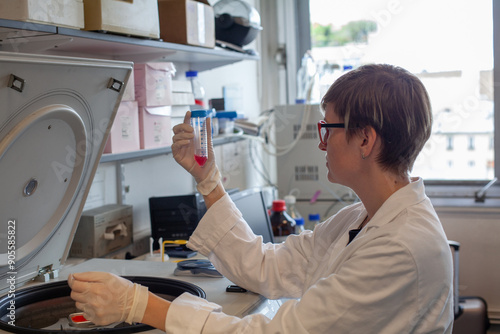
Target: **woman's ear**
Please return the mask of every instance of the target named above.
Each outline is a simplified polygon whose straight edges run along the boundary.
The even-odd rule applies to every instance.
[[[360,140],[360,144],[359,146],[361,151],[361,155],[364,160],[375,153],[376,141],[377,143],[378,136],[374,128],[370,126],[365,126],[367,127],[362,128],[360,132],[359,131]]]

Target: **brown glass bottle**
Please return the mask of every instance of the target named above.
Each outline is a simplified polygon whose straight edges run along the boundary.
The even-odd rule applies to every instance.
[[[291,234],[295,234],[295,223],[294,219],[289,216],[286,212],[286,205],[284,200],[275,200],[273,201],[271,217],[270,218],[274,236],[275,242],[281,242],[285,240],[287,236]]]

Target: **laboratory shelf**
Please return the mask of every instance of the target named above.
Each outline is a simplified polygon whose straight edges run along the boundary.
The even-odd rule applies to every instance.
[[[103,154],[100,160],[100,163],[113,162],[132,162],[130,161],[145,159],[160,155],[171,154],[172,152],[170,145],[169,147],[158,148],[152,149],[147,149],[129,152],[121,153],[117,153]],[[213,138],[213,145],[217,146],[244,140],[244,137],[240,134],[232,134]]]
[[[245,60],[260,60],[259,56],[227,50],[217,47],[213,49],[172,43],[151,39],[134,37],[98,32],[87,31],[50,25],[3,19],[0,19],[0,51],[63,56],[105,59],[127,61],[138,63],[161,61],[167,61],[188,64],[189,70],[204,71]],[[171,153],[171,147],[142,150],[132,152],[112,154],[103,154],[100,162],[121,162],[139,160]],[[233,134],[214,138],[214,146],[220,145],[243,140],[241,134]]]
[[[0,50],[5,51],[78,57],[84,57],[131,61],[139,63],[158,61],[166,61],[188,63],[190,70],[203,71],[245,60],[259,60],[259,56],[232,51],[217,47],[213,49],[165,42],[158,40],[125,36],[113,34],[80,30],[41,24],[0,19]]]

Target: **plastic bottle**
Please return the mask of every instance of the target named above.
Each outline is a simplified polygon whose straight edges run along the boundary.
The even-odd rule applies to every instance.
[[[283,197],[286,205],[286,211],[290,216],[292,218],[295,220],[302,217],[300,213],[298,211],[296,207],[296,197],[293,195],[287,195]]]
[[[327,62],[322,65],[321,70],[319,74],[319,82],[320,96],[323,97],[326,93],[329,88],[337,78],[340,74],[340,66],[335,63],[329,63]]]
[[[208,152],[206,126],[206,118],[208,113],[207,110],[195,110],[191,112],[191,125],[194,129],[194,137],[195,151],[194,156],[197,163],[201,166],[205,164],[208,158]]]
[[[308,100],[308,94],[312,87],[313,86],[316,74],[316,66],[314,61],[311,55],[310,51],[307,51],[302,58],[301,65],[297,73],[297,91],[296,104],[305,104]]]
[[[312,231],[316,225],[320,224],[320,214],[309,214],[308,218],[309,218],[309,227]]]
[[[186,73],[186,77],[190,80],[193,94],[195,100],[195,104],[201,108],[199,109],[203,109],[207,108],[207,104],[205,98],[205,91],[198,79],[198,72],[196,71],[187,71]]]
[[[289,234],[295,234],[295,228],[296,224],[294,220],[286,213],[286,204],[284,200],[274,200],[272,206],[272,212],[270,218],[274,236],[277,243],[284,241]]]
[[[207,115],[207,117],[210,117],[211,124],[212,138],[217,137],[219,134],[219,124],[218,120],[216,116],[216,110],[213,108],[208,110],[210,111]]]
[[[299,234],[305,231],[304,218],[300,217],[299,217],[295,219],[296,224],[295,229],[296,227],[296,234]]]

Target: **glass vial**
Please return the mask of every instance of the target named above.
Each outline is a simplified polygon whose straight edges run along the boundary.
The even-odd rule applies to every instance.
[[[272,213],[270,218],[274,236],[275,242],[279,243],[285,241],[286,237],[291,234],[295,234],[295,220],[290,217],[286,212],[286,205],[284,200],[274,200],[272,206]]]

